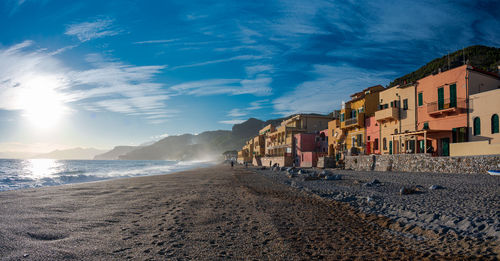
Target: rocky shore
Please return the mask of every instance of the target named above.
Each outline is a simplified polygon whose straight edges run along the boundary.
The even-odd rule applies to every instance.
[[[368,214],[382,215],[392,220],[391,229],[402,232],[408,232],[409,236],[417,237],[421,236],[421,230],[431,231],[436,237],[453,235],[459,238],[469,237],[481,240],[494,242],[500,240],[500,177],[483,174],[452,174],[363,171],[340,170],[332,169],[326,170],[278,168],[263,170],[259,168],[255,168],[259,173],[274,180],[328,199],[348,203],[352,206]]]

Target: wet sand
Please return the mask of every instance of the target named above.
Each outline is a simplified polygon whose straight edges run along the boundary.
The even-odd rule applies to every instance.
[[[264,176],[241,167],[216,166],[166,175],[135,178],[15,191],[0,192],[0,258],[7,260],[39,260],[72,259],[120,260],[127,259],[153,260],[174,259],[186,260],[253,259],[289,260],[320,259],[332,260],[343,259],[449,259],[478,257],[493,259],[499,256],[492,255],[492,246],[477,242],[470,238],[448,239],[428,237],[411,238],[402,233],[390,230],[390,220],[384,217],[372,216],[361,213],[347,204],[324,199],[276,182]]]

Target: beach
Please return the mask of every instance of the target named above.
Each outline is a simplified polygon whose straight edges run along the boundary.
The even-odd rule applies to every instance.
[[[173,259],[186,260],[252,259],[284,260],[323,259],[330,260],[349,259],[449,259],[477,257],[487,259],[499,258],[496,242],[465,236],[439,236],[421,229],[416,237],[411,231],[403,232],[393,228],[394,221],[381,215],[367,213],[348,203],[320,196],[299,186],[293,187],[255,169],[249,169],[239,166],[232,168],[224,164],[212,167],[195,169],[167,175],[140,177],[49,187],[0,192],[0,256],[5,260],[41,260],[72,259],[119,260],[128,259],[151,260]]]

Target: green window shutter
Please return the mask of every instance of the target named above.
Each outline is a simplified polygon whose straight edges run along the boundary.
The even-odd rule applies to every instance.
[[[444,109],[444,88],[442,87],[440,88],[438,88],[438,110],[440,110]]]
[[[403,108],[404,110],[408,110],[408,99],[404,99],[403,102]]]
[[[480,131],[481,126],[480,128],[481,122],[480,124],[480,119],[481,118],[478,117],[474,118],[473,127],[474,128],[473,131],[473,135],[476,136],[481,134]]]
[[[342,113],[340,119],[341,122],[344,122],[344,113]]]
[[[423,93],[421,92],[422,93],[418,93],[418,106],[422,106],[423,104]]]
[[[499,129],[499,116],[497,114],[493,114],[491,120],[491,124],[492,134],[498,133],[500,132]]]
[[[424,130],[428,130],[429,128],[429,123],[427,122],[425,122],[423,128]]]
[[[352,112],[352,118],[356,118],[356,112],[358,111],[354,110]]]
[[[450,90],[450,107],[456,107],[457,105],[457,93],[456,84],[452,84],[449,86]]]
[[[390,103],[390,107],[393,108],[394,106],[394,101],[391,101]]]

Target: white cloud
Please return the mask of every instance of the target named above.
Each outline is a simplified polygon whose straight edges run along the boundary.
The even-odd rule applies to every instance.
[[[327,113],[340,108],[342,100],[349,100],[348,95],[361,90],[365,88],[379,84],[383,85],[388,83],[392,78],[395,72],[385,71],[376,71],[353,67],[346,65],[330,66],[332,65],[315,65],[312,73],[315,77],[315,80],[307,81],[300,84],[291,92],[281,97],[276,99],[272,102],[276,113],[282,115],[288,115],[296,113]]]
[[[163,70],[166,66],[135,66],[117,62],[107,62],[99,56],[92,55],[86,60],[91,61],[91,69],[78,71],[70,69],[60,62],[52,53],[33,48],[33,42],[27,41],[5,49],[0,49],[0,109],[28,112],[33,107],[29,101],[38,97],[31,97],[39,93],[50,94],[50,102],[59,104],[58,106],[67,113],[71,112],[71,104],[78,104],[82,108],[93,112],[108,111],[143,117],[147,122],[156,123],[164,121],[176,114],[176,110],[168,110],[164,102],[169,98],[169,94],[162,89],[162,85],[153,81],[154,77]]]
[[[238,55],[240,56],[229,57],[231,58],[220,59],[203,62],[190,64],[184,65],[175,66],[171,68],[172,70],[184,68],[196,67],[214,64],[228,62],[235,61],[256,60],[258,60],[264,58],[263,56],[249,55]]]
[[[152,40],[142,41],[134,42],[134,44],[155,44],[168,43],[177,41],[180,39],[165,39],[163,40]]]
[[[190,82],[180,84],[170,87],[170,90],[175,91],[180,94],[200,96],[224,94],[235,95],[250,94],[258,96],[264,96],[272,94],[272,90],[270,86],[272,79],[268,77],[263,77],[250,80],[248,79],[214,79]]]
[[[245,112],[240,109],[236,108],[231,110],[230,110],[227,115],[231,117],[237,117],[246,116],[248,113]]]
[[[264,73],[268,74],[273,72],[273,65],[255,65],[253,66],[247,66],[245,69],[248,76],[249,77],[253,77],[257,74]]]
[[[238,124],[245,122],[245,120],[239,119],[235,119],[231,120],[219,121],[219,123],[231,125]]]
[[[65,34],[77,37],[81,42],[85,42],[93,39],[116,35],[121,32],[112,27],[113,21],[112,19],[98,19],[91,22],[86,22],[75,24],[69,25],[66,30]]]
[[[264,108],[265,106],[269,101],[269,99],[263,99],[265,100],[260,100],[254,101],[250,103],[250,107],[247,108],[247,110],[258,110]]]

